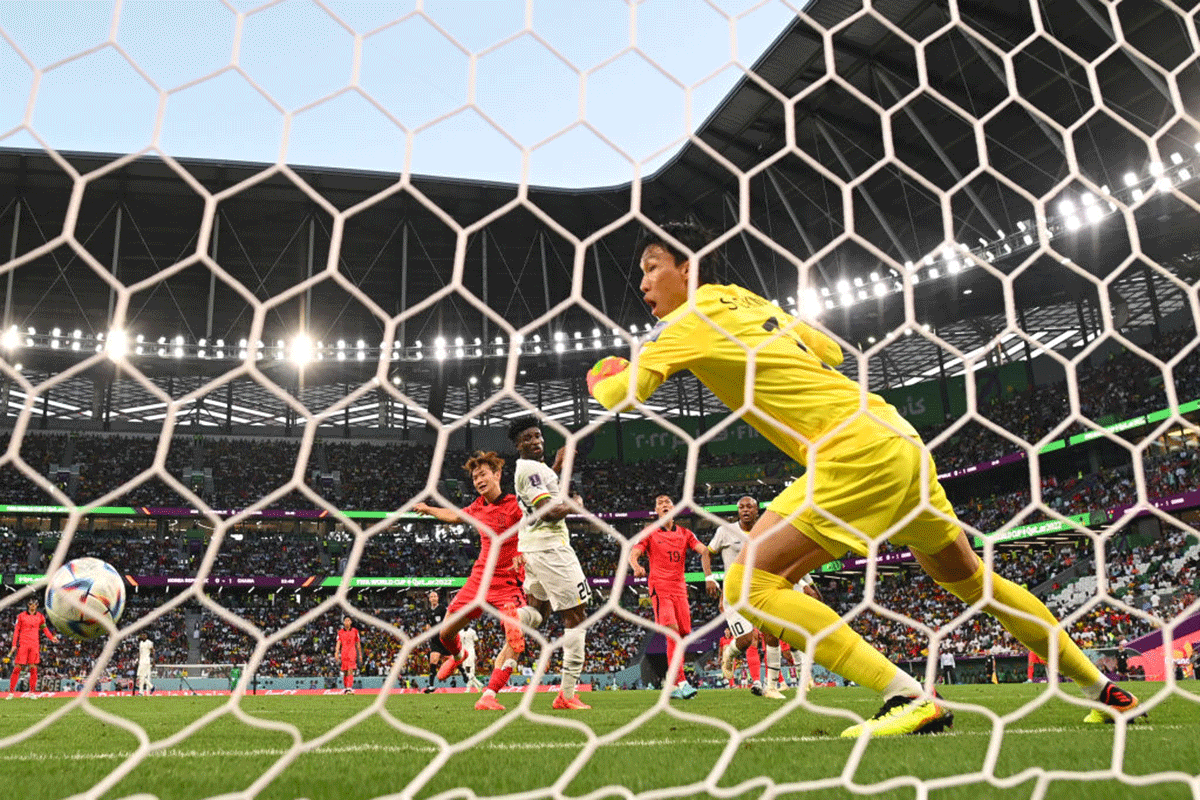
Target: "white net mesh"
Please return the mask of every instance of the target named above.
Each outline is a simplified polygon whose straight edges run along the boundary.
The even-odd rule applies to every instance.
[[[81,796],[172,792],[154,761],[204,774],[212,759],[253,763],[248,780],[187,782],[186,796],[348,796],[330,779],[410,756],[391,776],[363,778],[361,794],[407,796],[715,795],[1019,790],[1038,797],[1099,780],[1200,796],[1188,717],[1198,696],[1184,682],[1196,637],[1196,280],[1196,8],[1175,2],[817,3],[598,4],[574,16],[534,2],[419,3],[409,13],[317,2],[149,12],[137,3],[82,10],[56,41],[13,10],[0,17],[0,70],[21,77],[0,94],[7,250],[1,405],[11,426],[4,459],[6,615],[43,589],[17,580],[86,554],[105,558],[127,576],[173,574],[179,581],[132,598],[118,635],[58,658],[54,687],[70,693],[0,726],[0,760],[92,762]],[[1006,695],[945,691],[965,742],[924,742],[882,766],[867,736],[843,746],[825,732],[870,715],[879,701],[838,686],[828,663],[790,668],[797,695],[772,709],[741,691],[707,707],[647,691],[599,719],[555,714],[530,690],[501,717],[448,729],[441,713],[388,693],[423,677],[433,639],[407,587],[459,586],[474,553],[469,531],[415,521],[412,505],[466,506],[472,486],[454,483],[464,450],[504,449],[507,421],[529,412],[566,446],[564,472],[585,494],[571,525],[588,578],[614,580],[588,608],[588,672],[599,683],[662,677],[619,672],[655,625],[637,590],[621,588],[644,518],[617,518],[668,492],[704,534],[742,493],[767,500],[800,474],[750,429],[800,433],[756,414],[751,392],[733,415],[692,378],[678,378],[615,420],[584,393],[580,376],[600,354],[636,352],[649,321],[638,288],[636,233],[675,217],[708,225],[732,278],[837,339],[862,396],[879,391],[920,429],[982,559],[1037,592],[1105,672],[1162,681],[1137,692],[1157,723],[1080,734],[1046,709],[1067,707],[1071,721],[1094,708],[1058,679],[1058,648],[1038,671],[980,604],[968,608],[937,587],[877,530],[866,559],[830,567],[825,601],[932,691],[944,650],[979,659],[964,673],[999,678],[1046,676],[1048,683]],[[361,628],[381,692],[315,730],[250,692],[324,690],[333,631],[345,613]],[[233,691],[164,725],[93,693],[119,688],[140,631],[157,636],[164,691]],[[693,601],[695,681],[716,680],[712,641],[725,625],[711,599]],[[529,636],[533,684],[553,682],[562,662],[561,619]],[[236,576],[334,577],[325,591],[301,594],[302,580],[247,592]],[[384,177],[305,168],[326,158],[332,141],[342,167],[371,167]],[[107,149],[80,140],[71,122],[108,125]],[[98,750],[61,733],[68,723],[104,733]],[[483,638],[499,643],[500,623],[484,615]],[[79,317],[86,332],[46,328]],[[617,186],[578,193],[539,186]],[[137,520],[108,525],[113,506]],[[1048,752],[1075,738],[1064,759]]]

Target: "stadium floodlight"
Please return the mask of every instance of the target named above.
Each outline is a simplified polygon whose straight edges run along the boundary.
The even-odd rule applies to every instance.
[[[1026,234],[1023,238],[1024,243],[1028,246],[1033,244],[1034,240],[1031,234]],[[1136,189],[1135,192],[1136,194]]]
[[[836,282],[836,288],[839,294],[845,294],[849,292],[850,285],[848,281],[841,279]]]
[[[854,305],[854,297],[848,293],[844,293],[839,296],[839,300],[842,307],[848,308]]]
[[[18,362],[13,365],[14,372],[15,371],[19,373],[21,372],[23,368],[23,364]]]
[[[1170,177],[1166,175],[1164,175],[1156,180],[1154,185],[1157,190],[1161,192],[1169,192],[1172,187],[1172,183]]]
[[[502,382],[501,376],[497,375],[492,377],[492,382],[494,386],[500,386]]]
[[[1163,174],[1165,168],[1161,161],[1151,161],[1149,165],[1149,171],[1152,176],[1158,176]]]
[[[292,362],[298,366],[303,366],[313,361],[314,353],[314,348],[313,341],[307,333],[301,332],[293,337],[290,349],[290,358]]]
[[[867,339],[868,344],[872,344],[876,343],[876,337],[872,335],[870,335]]]
[[[560,330],[561,331],[555,331],[553,337],[554,341],[562,341],[564,338],[564,332]]]
[[[476,376],[472,375],[469,379],[469,383],[472,387],[478,383],[478,379]]]
[[[562,353],[565,349],[565,344],[561,341],[557,341],[554,346],[555,353]]]
[[[1139,202],[1145,197],[1144,193],[1141,189],[1135,188],[1132,193],[1135,202]]]
[[[1123,177],[1124,182],[1127,187],[1133,187],[1138,182],[1136,174],[1132,172],[1126,172]]]
[[[1065,223],[1067,229],[1073,231],[1079,229],[1082,225],[1080,218],[1073,214],[1066,216]]]
[[[913,272],[911,276],[911,281],[914,285],[920,283],[919,273]]]
[[[1181,154],[1177,152],[1173,152],[1170,156],[1171,161],[1174,165],[1178,165],[1183,163],[1183,158]]]
[[[61,329],[57,327],[52,329],[51,334],[53,337],[57,337],[61,336]]]
[[[859,300],[868,300],[868,294],[864,289],[859,289],[857,296]]]
[[[13,325],[0,336],[0,345],[6,350],[11,351],[17,349],[20,345],[20,335],[17,327]]]
[[[827,310],[831,310],[835,308],[837,304],[833,300],[827,299],[825,302],[825,306]]]
[[[967,288],[963,290],[963,295],[969,295],[973,293],[973,291],[971,288]]]
[[[1085,215],[1088,222],[1093,223],[1097,223],[1102,219],[1103,214],[1099,206],[1092,205],[1085,210]]]
[[[936,267],[932,267],[929,271],[929,275],[932,280],[938,277],[940,273]]]
[[[1069,199],[1065,199],[1058,204],[1059,213],[1063,215],[1070,215],[1074,213],[1076,209],[1075,203]]]
[[[855,288],[861,288],[864,284],[864,280],[860,277],[856,276],[853,280]]]
[[[1096,204],[1096,197],[1090,192],[1085,192],[1081,197],[1082,202],[1085,207],[1092,206]]]
[[[884,284],[880,283],[876,283],[874,289],[876,296],[881,297],[887,294],[888,290]]]
[[[879,276],[877,272],[873,271],[869,274],[869,280],[873,283],[879,281]]]
[[[393,385],[399,386],[402,382],[402,378],[398,375],[394,375],[392,378]]]
[[[1180,182],[1185,182],[1191,180],[1192,176],[1191,172],[1186,167],[1179,170],[1177,174]]]

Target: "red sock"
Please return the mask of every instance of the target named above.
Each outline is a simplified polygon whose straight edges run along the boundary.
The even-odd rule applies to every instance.
[[[498,693],[503,687],[507,685],[512,673],[512,668],[508,667],[493,669],[487,687],[491,691]]]
[[[734,678],[730,678],[728,682],[731,689],[736,688],[736,677]]]
[[[455,633],[452,640],[447,640],[443,635],[439,634],[439,639],[442,644],[452,655],[457,661],[462,653],[461,640],[459,634]]]
[[[666,639],[668,670],[670,670],[670,664],[674,658],[678,643],[672,636],[668,635]],[[684,682],[685,676],[682,661],[678,668],[675,680],[676,684]]]
[[[36,690],[38,675],[38,670],[36,666],[30,665],[29,692],[35,692]]]
[[[19,667],[14,666],[10,679],[10,693],[15,693],[20,673]]]
[[[352,678],[350,674],[346,674],[343,680],[345,688],[352,688]]]
[[[757,682],[761,681],[761,665],[760,654],[757,645],[753,645],[746,650],[746,662],[749,673],[751,686]]]

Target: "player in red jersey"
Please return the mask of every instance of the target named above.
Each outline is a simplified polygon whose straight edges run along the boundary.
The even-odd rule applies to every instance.
[[[505,460],[494,452],[477,452],[463,465],[480,496],[462,511],[440,508],[419,502],[413,509],[448,524],[468,524],[478,529],[481,541],[481,549],[466,583],[453,598],[439,632],[440,642],[451,655],[443,660],[437,675],[438,680],[445,680],[467,657],[458,633],[482,614],[484,602],[499,610],[506,636],[506,644],[497,657],[488,686],[475,706],[477,710],[505,710],[496,700],[496,693],[506,685],[526,644],[519,622],[529,625],[533,617],[522,616],[526,608],[522,570],[518,567],[517,527],[524,516],[516,497],[502,492],[500,482]]]
[[[12,646],[8,654],[10,660],[15,653],[15,662],[10,679],[10,693],[15,692],[21,674],[27,667],[29,672],[29,692],[35,692],[38,678],[38,665],[40,661],[40,632],[45,629],[47,637],[51,642],[57,642],[57,638],[47,623],[45,617],[38,610],[39,604],[37,599],[32,598],[27,601],[27,610],[18,614],[15,626]]]
[[[362,650],[360,634],[357,628],[353,627],[353,622],[351,616],[347,615],[343,617],[342,627],[339,629],[335,648],[334,659],[340,663],[340,668],[343,675],[343,693],[348,694],[353,693],[353,678],[359,664],[364,660]]]
[[[685,576],[686,555],[689,550],[700,553],[706,578],[711,576],[711,558],[707,547],[700,543],[692,531],[676,524],[672,517],[649,529],[644,537],[630,551],[629,562],[635,577],[645,577],[647,573],[640,563],[642,552],[647,554],[650,570],[648,583],[652,600],[656,623],[676,634],[667,636],[667,656],[669,664],[673,662],[679,638],[690,633],[692,628]],[[681,661],[677,672],[672,699],[691,699],[698,692],[685,678]],[[655,501],[655,509],[661,521],[675,508],[672,499],[666,495],[659,495]],[[709,594],[715,597],[720,594],[715,581],[706,581]]]

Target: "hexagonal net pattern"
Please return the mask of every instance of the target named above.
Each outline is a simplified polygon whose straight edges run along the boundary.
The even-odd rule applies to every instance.
[[[238,785],[200,781],[198,792],[226,797],[317,795],[321,783],[301,770],[405,757],[393,776],[363,778],[366,794],[401,797],[731,796],[745,792],[940,790],[1032,784],[1040,798],[1058,781],[1164,784],[1200,795],[1196,761],[1138,741],[1137,726],[1199,700],[1176,676],[1200,635],[1195,578],[1197,259],[1188,229],[1197,221],[1197,9],[1187,4],[1043,0],[983,11],[976,2],[693,2],[676,13],[711,16],[729,52],[710,72],[648,44],[653,4],[620,4],[621,43],[591,63],[545,27],[540,4],[527,0],[505,34],[474,42],[424,3],[395,19],[360,22],[335,3],[229,7],[229,58],[171,87],[122,35],[123,5],[94,46],[46,61],[0,24],[13,70],[30,78],[3,139],[33,141],[67,187],[59,231],[23,248],[15,231],[42,219],[27,199],[14,195],[4,324],[4,402],[13,426],[0,466],[62,521],[45,574],[80,554],[95,515],[155,486],[207,529],[181,590],[112,625],[70,696],[0,728],[0,761],[24,760],[33,748],[96,765],[77,797],[160,791],[149,765],[166,758],[198,773],[250,751],[259,767]],[[447,701],[454,725],[402,694],[440,633],[364,596],[377,556],[439,587],[403,561],[450,563],[475,546],[472,515],[512,490],[521,504],[500,538],[521,540],[529,601],[546,591],[553,614],[520,617],[532,686],[494,720]],[[145,631],[188,615],[242,643],[244,669],[227,694],[168,730],[136,709],[94,696]],[[76,492],[69,473],[35,458],[56,391],[105,370],[154,411],[137,441],[110,440],[145,460],[116,480]],[[299,640],[329,639],[343,614],[381,643],[379,692],[318,730],[253,697],[260,681],[282,677],[274,655]],[[183,253],[117,271],[84,231],[91,191],[152,161],[197,211]],[[225,559],[246,550],[262,572],[286,538],[255,546],[244,531],[267,511],[301,509],[346,535],[344,559],[315,554],[310,571],[338,578],[305,609],[219,595]],[[91,58],[136,77],[150,97],[128,124],[149,138],[97,167],[54,142],[49,87]],[[174,152],[174,114],[204,91],[247,97],[280,127],[275,156],[226,183]],[[331,488],[327,436],[370,403],[371,425],[399,414],[425,437],[421,451],[386,441],[344,463],[364,472],[386,458],[421,476],[377,516],[349,513]],[[315,117],[364,108],[399,144],[393,175],[358,196],[296,165]],[[268,217],[280,192],[301,198],[327,238],[308,226],[307,268],[283,282],[254,257],[252,241],[219,233],[239,201]],[[745,646],[714,641],[753,622],[766,634],[766,694],[779,696],[778,636],[796,652],[795,694],[772,706],[742,690],[692,692],[692,683],[723,685],[712,660]],[[346,79],[254,62],[248,38],[286,44],[310,31],[288,16],[297,5],[343,40]],[[286,420],[291,440],[196,445],[190,470],[184,445],[205,403],[238,392],[240,414]],[[517,438],[501,493],[472,505],[459,451],[507,448],[507,425],[528,414],[561,449],[561,461]],[[603,683],[613,640],[646,641],[625,655],[649,658],[665,638],[666,671],[652,676],[657,692],[579,694],[593,709],[562,709],[582,671]],[[230,306],[230,342],[132,339],[138,321],[208,293],[208,338],[219,286]],[[747,542],[726,567],[723,600],[688,596],[684,577],[657,577],[710,547],[676,533],[675,521]],[[403,202],[405,265],[399,288],[355,271],[356,240]],[[624,175],[620,187],[557,194],[538,171],[587,141]],[[955,653],[994,680],[997,658],[1023,659],[1030,649],[1044,661],[1046,682],[994,696],[991,686],[952,688]],[[88,313],[92,296],[107,301],[96,338],[38,333],[24,324],[48,296]],[[215,503],[201,468],[224,457],[267,479],[238,509]],[[443,97],[458,73],[386,79],[389,56],[412,48],[462,63],[463,102]],[[1125,641],[1114,656],[1107,624],[1145,644],[1132,660],[1159,684],[1116,711],[1108,681],[1129,670]],[[1004,746],[1016,735],[1083,740],[1076,761],[1009,757]],[[462,595],[495,647],[514,642],[512,605]],[[785,28],[753,64],[739,50],[739,31],[768,10]],[[55,750],[64,718],[122,740],[97,750]],[[723,519],[712,485],[754,498],[745,526]],[[943,733],[883,761],[873,739],[894,733]],[[408,292],[409,233],[440,242]],[[305,386],[302,367],[344,358],[363,367]],[[559,381],[571,417],[551,412],[530,372]],[[511,570],[497,544],[478,565],[482,581],[504,584]],[[513,150],[511,182],[498,182],[476,149]],[[810,757],[783,769],[746,754],[759,746]],[[702,122],[714,75],[734,73],[736,85]],[[472,351],[493,382],[444,374]],[[624,114],[588,101],[610,84],[630,97]],[[5,613],[40,595],[44,580],[4,595]],[[546,112],[538,81],[572,107],[564,120]],[[467,337],[424,346],[450,317]],[[422,177],[420,167],[467,170],[458,183]],[[1115,723],[1099,734],[1073,730],[1082,715]],[[520,246],[543,271],[531,280],[513,254]],[[520,72],[526,95],[492,102]],[[45,350],[44,367],[23,370],[18,354]],[[812,572],[824,599],[792,588]],[[629,132],[668,117],[661,137]],[[535,690],[564,681],[555,706]],[[552,281],[545,249],[566,255]],[[432,140],[452,142],[458,152],[429,155]],[[656,491],[672,499],[652,522]],[[693,620],[665,610],[681,597]],[[638,93],[660,83],[673,100]],[[126,576],[122,551],[103,553]],[[180,364],[168,379],[155,358]]]

